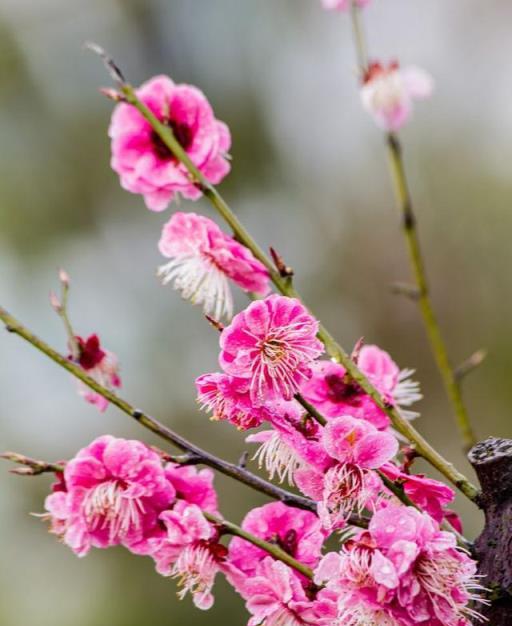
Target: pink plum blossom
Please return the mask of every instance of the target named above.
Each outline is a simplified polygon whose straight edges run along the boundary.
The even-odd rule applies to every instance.
[[[476,563],[463,551],[457,548],[455,535],[440,530],[438,524],[427,514],[410,507],[389,505],[375,512],[371,520],[368,531],[364,531],[345,543],[340,554],[330,553],[323,558],[315,572],[315,583],[324,585],[339,596],[338,607],[338,619],[344,619],[354,611],[382,614],[382,620],[375,624],[395,624],[441,626],[469,626],[471,617],[478,616],[469,604],[474,600],[478,600],[481,587],[476,576]]]
[[[335,417],[346,414],[369,421],[380,429],[387,428],[390,423],[388,417],[354,381],[347,377],[345,368],[341,365],[328,361],[318,361],[313,364],[313,376],[301,386],[301,394],[326,417]],[[388,353],[373,345],[364,345],[358,354],[358,366],[387,402],[399,408],[404,417],[411,419],[419,414],[404,409],[422,398],[418,384],[409,378],[415,371],[410,369],[400,370]]]
[[[322,442],[325,450],[331,459],[330,466],[302,469],[295,471],[295,479],[298,486],[304,493],[319,502],[318,512],[326,528],[333,529],[343,525],[346,518],[354,509],[360,512],[376,499],[382,487],[381,479],[371,470],[376,470],[395,456],[398,450],[398,442],[391,433],[381,432],[369,423],[349,416],[343,416],[329,421],[322,432]]]
[[[121,387],[121,380],[119,374],[119,366],[117,358],[113,353],[103,349],[100,344],[100,340],[96,334],[92,334],[86,340],[76,335],[75,340],[78,346],[79,353],[77,362],[88,375],[101,385],[109,390]],[[100,412],[104,412],[107,408],[109,403],[107,399],[95,392],[81,381],[77,380],[77,386],[79,395],[83,397],[87,402],[96,406]]]
[[[274,502],[251,510],[246,516],[242,524],[242,528],[253,535],[266,541],[277,545],[287,553],[306,566],[314,568],[318,563],[325,538],[325,533],[322,529],[320,521],[314,513],[288,506],[280,502]],[[234,537],[230,542],[229,551],[229,560],[236,568],[251,578],[259,573],[261,564],[267,555],[265,551],[238,537]]]
[[[185,502],[196,505],[203,511],[219,516],[217,494],[213,485],[214,479],[214,475],[213,471],[207,468],[199,470],[194,466],[169,463],[165,466],[165,476],[167,480],[172,486],[176,494],[176,498]]]
[[[411,501],[428,514],[440,524],[447,515],[453,520],[452,513],[444,508],[455,499],[455,491],[443,483],[420,474],[413,475],[402,472],[397,466],[392,463],[386,463],[381,468],[382,473],[386,475],[389,479],[400,484]]]
[[[169,507],[176,497],[176,490],[166,478],[160,457],[141,442],[114,438],[107,435],[98,438],[65,464],[63,485],[46,498],[45,506],[49,513],[52,527],[69,547],[79,556],[85,555],[91,547],[104,548],[120,544],[137,553],[147,553],[149,539],[158,529],[158,517],[163,510]]]
[[[307,621],[302,618],[310,604],[299,581],[290,568],[280,561],[276,561],[267,556],[261,563],[260,569],[257,575],[249,578],[245,582],[243,587],[239,591],[246,600],[246,607],[253,617],[248,621],[248,626],[259,626],[263,623],[267,626],[299,626],[316,623]]]
[[[192,180],[185,166],[180,163],[161,138],[134,106],[121,102],[116,107],[113,113],[109,130],[112,150],[111,166],[120,176],[121,185],[128,191],[143,195],[148,209],[155,211],[163,211],[177,194],[193,200],[198,199],[202,193],[199,187]],[[231,144],[230,134],[226,125],[215,118],[212,108],[203,93],[196,87],[184,84],[176,85],[169,77],[161,75],[149,80],[136,90],[137,96],[164,125],[168,127],[190,159],[208,181],[215,184],[219,183],[231,169],[226,156]]]
[[[202,305],[205,313],[214,316],[217,320],[223,317],[231,318],[233,311],[233,304],[229,279],[245,291],[264,296],[269,293],[269,274],[264,265],[254,257],[251,251],[223,232],[212,220],[194,213],[176,212],[163,227],[159,248],[162,255],[172,260],[158,269],[164,284],[173,281],[175,289],[194,304]]]
[[[326,10],[341,11],[347,11],[351,7],[352,0],[321,0],[323,6]],[[369,4],[370,0],[356,0],[355,4],[360,7],[363,7]]]
[[[247,442],[261,444],[253,458],[257,459],[260,467],[265,467],[271,479],[277,476],[280,482],[286,481],[291,485],[295,484],[295,473],[303,469],[307,474],[310,466],[322,471],[328,468],[332,461],[321,442],[321,429],[317,421],[303,415],[296,402],[288,402],[281,406],[282,412],[280,416],[272,415],[271,420],[274,429],[261,431],[246,438]]]
[[[413,101],[429,98],[433,91],[433,79],[427,72],[415,66],[409,66],[402,69],[397,62],[393,61],[387,67],[379,62],[370,63],[364,76],[360,94],[363,106],[374,119],[377,125],[387,131],[394,132],[400,130],[409,119],[412,113]]]
[[[273,417],[283,412],[285,403],[273,403],[266,406],[254,406],[250,396],[250,382],[246,379],[236,378],[223,373],[213,373],[200,376],[196,380],[196,386],[198,393],[197,399],[202,408],[212,412],[212,420],[228,421],[233,424],[241,431],[260,426],[264,421],[273,419]]]
[[[219,359],[221,367],[227,374],[248,380],[250,387],[250,396],[254,406],[260,406],[271,400],[290,400],[298,390],[300,384],[311,376],[311,364],[323,351],[323,346],[316,336],[318,329],[318,323],[297,299],[278,295],[272,295],[263,300],[255,301],[234,317],[230,325],[221,333],[220,340],[221,351]]]
[[[162,512],[159,517],[159,522],[165,526],[165,533],[163,537],[152,541],[153,547],[151,555],[155,561],[157,571],[162,575],[177,578],[181,587],[179,594],[181,600],[189,591],[197,608],[206,610],[212,607],[214,600],[211,591],[217,574],[221,569],[221,563],[227,554],[227,549],[218,542],[218,534],[214,527],[205,518],[200,508],[196,505],[180,501],[174,506],[173,510]]]

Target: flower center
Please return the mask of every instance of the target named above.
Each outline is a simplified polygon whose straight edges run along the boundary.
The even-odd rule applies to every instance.
[[[125,536],[131,531],[141,529],[141,518],[145,511],[140,498],[131,497],[126,495],[126,483],[119,480],[110,480],[100,484],[90,491],[84,502],[84,513],[87,525],[91,531],[109,529],[109,541],[113,541],[117,537]]]
[[[336,523],[347,514],[354,510],[361,512],[365,505],[369,495],[365,485],[365,478],[363,470],[356,465],[348,463],[344,463],[335,466],[328,470],[324,478],[323,503],[330,517],[331,523]]]
[[[360,388],[353,383],[347,383],[342,376],[335,374],[329,374],[325,376],[325,382],[327,386],[327,395],[330,401],[338,403],[341,402],[348,402],[352,400],[356,400],[358,395],[360,394]]]
[[[260,349],[261,353],[265,360],[270,363],[273,364],[277,363],[282,360],[286,353],[286,348],[284,342],[278,339],[274,338],[268,338],[261,342]]]
[[[191,145],[193,138],[192,132],[189,126],[171,119],[163,120],[163,123],[172,130],[174,136],[183,149],[187,150]],[[170,160],[175,159],[174,155],[156,131],[152,130],[150,135],[151,141],[155,154],[162,160]]]
[[[101,348],[99,339],[97,335],[92,335],[85,340],[77,335],[75,338],[79,348],[79,365],[85,370],[90,370],[94,368],[102,362],[106,355],[106,354]]]
[[[291,556],[294,557],[296,556],[298,547],[298,540],[297,531],[294,529],[290,529],[283,535],[285,536],[277,535],[271,539],[284,551]]]

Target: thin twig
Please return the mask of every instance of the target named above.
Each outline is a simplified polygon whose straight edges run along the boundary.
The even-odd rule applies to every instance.
[[[454,408],[456,422],[460,431],[465,449],[469,450],[476,442],[476,437],[472,428],[467,410],[463,401],[459,381],[449,359],[446,346],[431,302],[425,268],[420,246],[410,193],[408,188],[404,165],[402,149],[398,137],[393,133],[388,133],[387,138],[387,151],[393,177],[396,197],[402,216],[402,226],[408,249],[410,261],[418,291],[417,299],[431,347],[447,394]]]
[[[481,349],[475,352],[458,366],[455,369],[455,376],[459,384],[466,376],[477,368],[482,364],[485,359],[487,355],[487,350]]]
[[[297,402],[306,410],[308,414],[320,424],[324,426],[327,424],[327,419],[310,403],[300,394],[298,392],[294,397]]]
[[[431,303],[425,269],[417,232],[416,222],[406,176],[401,145],[395,133],[388,133],[386,137],[387,152],[393,178],[396,198],[402,217],[402,223],[417,290],[416,298],[419,305],[433,354],[447,394],[454,408],[455,418],[463,440],[464,448],[468,450],[476,443],[476,438],[471,425],[468,413],[464,404],[459,383],[449,359],[446,347]],[[368,65],[368,58],[366,50],[366,44],[362,27],[360,13],[354,0],[352,0],[352,26],[357,56],[362,77]]]
[[[64,465],[37,460],[19,453],[7,451],[0,454],[0,458],[4,459],[22,466],[23,467],[10,470],[11,473],[24,476],[34,476],[46,473],[58,473],[64,471]]]

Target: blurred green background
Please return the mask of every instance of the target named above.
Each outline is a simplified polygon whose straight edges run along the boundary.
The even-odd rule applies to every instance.
[[[347,17],[323,12],[315,0],[1,0],[0,13],[0,302],[62,351],[66,344],[60,324],[48,304],[48,290],[57,288],[56,269],[64,266],[73,278],[71,313],[76,329],[82,334],[99,331],[107,347],[120,355],[125,396],[208,449],[235,461],[244,449],[243,437],[226,425],[212,424],[196,410],[193,379],[216,367],[217,337],[200,313],[158,283],[154,272],[160,260],[156,245],[166,214],[150,214],[140,198],[122,191],[110,167],[107,128],[111,106],[96,90],[110,82],[98,60],[81,49],[85,40],[94,40],[108,48],[134,84],[160,72],[201,87],[233,132],[233,171],[221,189],[262,244],[275,246],[296,270],[299,289],[348,350],[361,335],[391,352],[401,367],[415,367],[425,394],[418,426],[449,458],[468,471],[414,303],[390,294],[390,282],[409,279],[409,272],[389,181],[381,135],[362,111],[355,88],[355,63]],[[479,435],[510,435],[510,374],[512,294],[510,234],[512,227],[511,5],[509,1],[377,0],[365,14],[371,54],[423,65],[437,78],[435,98],[416,107],[414,122],[403,133],[407,162],[434,299],[453,360],[458,363],[480,346],[489,350],[487,362],[466,380],[464,392]],[[81,561],[46,532],[45,525],[27,513],[41,511],[50,480],[12,478],[3,464],[0,474],[0,625],[5,626],[109,626],[238,625],[247,621],[242,604],[220,581],[215,606],[208,614],[194,610],[189,599],[178,603],[173,582],[155,575],[150,559],[132,557],[121,550],[96,551]],[[103,416],[76,397],[73,380],[17,338],[0,334],[0,446],[51,460],[68,457],[100,433],[153,439],[112,407]],[[263,498],[221,477],[218,481],[223,513],[236,521]],[[482,518],[463,502],[457,502],[469,536],[478,533]],[[207,202],[181,206],[213,216]]]

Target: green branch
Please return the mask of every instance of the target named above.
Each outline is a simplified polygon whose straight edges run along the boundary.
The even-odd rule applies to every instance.
[[[313,571],[308,567],[298,561],[278,546],[255,536],[233,523],[219,518],[207,512],[203,511],[203,515],[211,522],[217,525],[227,534],[237,536],[249,542],[265,551],[278,560],[293,568],[300,573],[312,580],[313,578]]]
[[[388,133],[386,142],[389,161],[393,178],[397,203],[402,215],[402,225],[417,290],[417,300],[433,354],[447,394],[453,406],[456,420],[463,442],[466,451],[475,445],[476,438],[470,422],[468,413],[463,401],[459,381],[449,359],[446,346],[431,302],[425,268],[417,232],[416,221],[406,177],[401,145],[396,134]]]
[[[463,401],[458,377],[450,362],[445,344],[431,303],[425,269],[417,233],[416,222],[406,176],[400,142],[394,133],[387,133],[387,152],[392,174],[396,199],[402,218],[402,223],[416,288],[414,297],[418,302],[432,351],[447,394],[454,408],[456,422],[463,440],[464,448],[468,451],[477,441],[471,425],[468,413]],[[367,49],[361,21],[360,10],[352,0],[351,10],[352,26],[357,57],[361,76],[363,75],[368,65]]]

